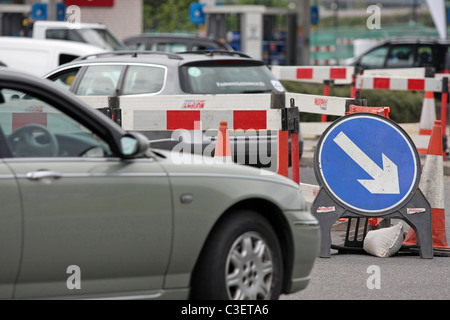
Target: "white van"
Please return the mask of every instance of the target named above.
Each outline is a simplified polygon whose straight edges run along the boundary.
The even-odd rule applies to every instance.
[[[15,37],[0,37],[0,61],[9,68],[33,74],[40,78],[60,65],[64,64],[82,56],[104,52],[107,51],[99,47],[83,43],[58,40],[42,40],[29,38]]]
[[[41,21],[35,21],[32,25],[32,32],[31,37],[37,39],[45,39],[66,40],[80,42],[98,46],[106,50],[112,51],[121,50],[126,50],[127,48],[125,44],[112,34],[104,24],[96,23],[71,23],[64,21],[50,21],[45,20]]]

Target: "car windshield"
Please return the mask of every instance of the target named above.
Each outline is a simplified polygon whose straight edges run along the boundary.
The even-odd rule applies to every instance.
[[[183,91],[194,94],[226,94],[257,93],[284,92],[284,88],[280,82],[272,75],[270,71],[265,65],[256,63],[239,60],[218,60],[213,62],[189,64],[182,66],[180,70],[181,74],[181,84]]]
[[[108,30],[104,29],[85,29],[81,28],[77,30],[84,41],[90,44],[100,46],[106,49],[115,50],[124,50],[126,49]]]

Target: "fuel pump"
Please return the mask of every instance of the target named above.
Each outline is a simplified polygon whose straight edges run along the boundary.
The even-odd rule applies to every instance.
[[[255,59],[263,60],[267,65],[295,65],[297,56],[297,11],[283,8],[271,8],[260,5],[207,5],[203,7],[206,18],[206,33],[207,37],[227,40],[235,50],[244,52]]]

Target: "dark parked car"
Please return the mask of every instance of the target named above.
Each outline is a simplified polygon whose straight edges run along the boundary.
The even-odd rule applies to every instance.
[[[397,41],[388,41],[371,49],[358,57],[350,64],[363,67],[366,69],[398,68],[405,68],[426,67],[433,68],[435,73],[450,73],[450,61],[449,57],[450,53],[449,49],[450,45],[450,41],[440,40],[399,40]]]
[[[179,52],[201,50],[219,50],[234,51],[230,45],[224,41],[223,42],[212,39],[187,35],[165,34],[143,34],[126,38],[123,41],[128,48],[132,50],[165,51],[163,52]]]

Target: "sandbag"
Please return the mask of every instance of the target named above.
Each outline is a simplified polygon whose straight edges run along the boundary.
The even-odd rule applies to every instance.
[[[375,230],[369,231],[366,235],[363,245],[363,249],[368,253],[380,257],[389,257],[393,255],[401,248],[403,241],[403,227],[401,223],[399,223],[391,227]]]

